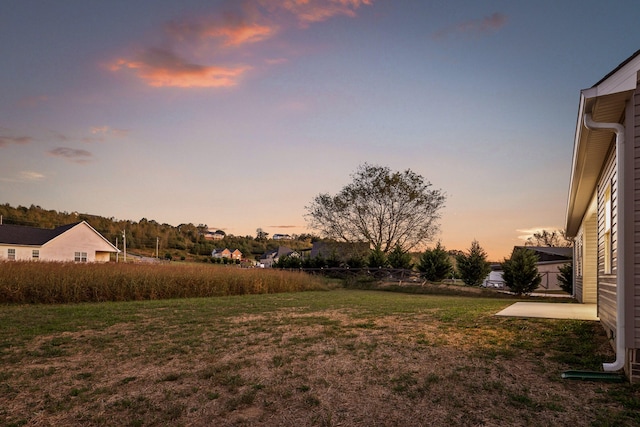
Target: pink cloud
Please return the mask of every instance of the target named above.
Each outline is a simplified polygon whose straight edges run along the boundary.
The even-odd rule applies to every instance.
[[[260,0],[265,5],[269,4],[272,7],[283,9],[295,15],[302,25],[324,21],[337,15],[345,15],[351,17],[356,16],[356,10],[362,6],[373,4],[373,0],[286,0],[278,3],[274,6],[270,0]]]
[[[20,171],[20,176],[23,181],[37,181],[41,180],[46,177],[42,174],[38,172],[32,171]]]
[[[8,136],[4,136],[0,135],[0,147],[2,147],[14,144],[17,145],[27,144],[32,142],[33,138],[26,136],[20,136],[16,137]]]
[[[110,67],[112,71],[127,69],[134,70],[138,77],[145,81],[149,86],[158,87],[179,87],[183,88],[196,87],[228,87],[235,86],[243,75],[251,67],[243,66],[230,67],[212,66],[207,66],[191,63],[180,57],[170,50],[158,48],[151,48],[144,52],[135,59],[131,60],[123,58],[118,60]]]
[[[164,41],[161,47],[148,47],[136,55],[121,57],[109,65],[110,71],[130,70],[150,86],[156,87],[205,88],[231,87],[237,85],[246,72],[260,65],[270,65],[283,62],[287,59],[276,56],[276,62],[256,58],[255,53],[244,50],[249,46],[267,41],[282,31],[297,25],[306,27],[313,23],[323,21],[337,15],[355,16],[356,10],[362,6],[372,4],[374,0],[285,0],[276,2],[271,0],[246,0],[242,2],[227,3],[230,8],[214,16],[176,20],[167,23],[163,28]],[[230,57],[250,58],[254,65],[241,64],[228,65]]]
[[[70,161],[81,164],[89,162],[92,155],[89,151],[80,149],[75,149],[67,147],[59,147],[54,149],[53,149],[48,152],[50,156],[63,158]]]
[[[239,46],[246,44],[259,42],[267,39],[273,36],[277,31],[277,27],[272,24],[262,24],[255,22],[245,22],[244,18],[227,14],[223,20],[212,18],[187,21],[173,21],[165,26],[165,32],[172,38],[177,41],[196,41],[200,43],[206,43],[209,39],[222,40],[222,46],[229,47]]]
[[[480,19],[465,21],[442,29],[433,34],[433,39],[442,39],[454,34],[484,34],[497,31],[506,25],[507,21],[507,16],[501,13],[493,13],[492,15]]]

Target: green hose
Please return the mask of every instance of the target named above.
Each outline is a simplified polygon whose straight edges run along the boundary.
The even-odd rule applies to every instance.
[[[584,371],[579,371],[574,370],[570,371],[566,371],[561,374],[561,379],[569,379],[591,381],[617,382],[619,383],[626,382],[626,377],[622,374],[610,372]]]

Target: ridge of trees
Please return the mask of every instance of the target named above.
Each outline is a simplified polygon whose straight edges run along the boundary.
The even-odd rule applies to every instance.
[[[309,249],[316,237],[310,234],[295,235],[285,242],[263,238],[265,236],[237,236],[226,234],[222,240],[211,240],[204,238],[210,228],[205,224],[184,223],[176,226],[143,218],[138,221],[120,220],[110,217],[73,212],[59,212],[55,210],[48,210],[36,205],[12,207],[9,203],[0,205],[1,223],[42,228],[52,228],[77,222],[85,221],[115,245],[117,238],[119,248],[122,250],[123,232],[126,232],[127,248],[143,255],[154,255],[158,247],[158,257],[163,258],[168,253],[174,258],[178,256],[192,257],[210,256],[214,248],[239,249],[245,258],[254,258],[283,244],[295,250]]]

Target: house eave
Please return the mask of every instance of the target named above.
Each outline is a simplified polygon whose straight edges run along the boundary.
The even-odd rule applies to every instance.
[[[590,88],[581,91],[574,143],[574,147],[566,216],[565,229],[567,237],[575,237],[588,207],[597,183],[603,163],[613,144],[613,132],[591,131],[584,127],[584,114],[591,114],[593,119],[598,122],[623,123],[625,105],[638,84],[638,71],[640,67],[640,50],[638,50]]]
[[[604,163],[613,145],[615,134],[610,132],[588,130],[584,125],[584,114],[591,114],[594,120],[598,122],[623,123],[625,106],[635,88],[636,87],[619,92],[609,93],[598,87],[582,90],[575,134],[573,157],[565,224],[566,235],[570,238],[575,237],[592,198]]]

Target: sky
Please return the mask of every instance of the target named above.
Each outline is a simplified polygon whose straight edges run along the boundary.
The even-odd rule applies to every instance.
[[[447,249],[467,250],[476,239],[491,259],[500,261],[534,231],[562,229],[564,223],[579,95],[640,48],[638,0],[485,1],[467,0],[170,0],[0,0],[0,203],[91,214],[135,221],[145,218],[173,225],[184,223],[202,224],[236,235],[255,235],[258,227],[273,235],[312,232],[305,219],[306,208],[319,193],[337,194],[363,162],[402,171],[410,169],[447,194],[437,237]]]

